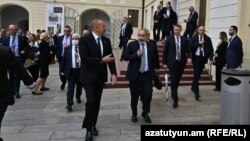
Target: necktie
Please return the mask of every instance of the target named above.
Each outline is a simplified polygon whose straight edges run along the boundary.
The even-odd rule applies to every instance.
[[[200,56],[202,56],[203,57],[202,45],[200,48]],[[202,36],[200,36],[200,41],[202,41]]]
[[[78,46],[75,46],[75,67],[78,68],[80,67],[80,59],[78,53]]]
[[[16,54],[16,49],[15,51],[16,45],[15,44],[16,36],[12,36],[12,43],[11,47],[14,53]]]
[[[66,37],[63,44],[63,45],[65,49],[68,45],[67,43],[68,41],[68,36],[66,36]]]
[[[141,43],[141,49],[143,53],[143,55],[141,57],[141,62],[140,71],[142,74],[145,70],[146,66],[146,54],[144,46],[144,43]]]
[[[177,38],[176,48],[177,60],[180,61],[181,60],[180,47],[180,41],[178,36]]]
[[[103,56],[103,53],[100,42],[100,37],[98,37],[97,40],[97,44],[100,49],[101,53],[101,56]]]

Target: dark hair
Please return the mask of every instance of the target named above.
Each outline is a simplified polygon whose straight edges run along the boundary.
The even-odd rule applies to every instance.
[[[234,25],[232,25],[231,27],[237,34],[238,30],[238,27]]]
[[[173,26],[176,27],[183,29],[181,28],[183,27],[179,24],[176,24],[176,25]]]
[[[66,25],[65,28],[67,28],[71,29],[72,28],[68,25]]]
[[[41,29],[37,29],[37,33],[40,33],[41,31]]]
[[[171,7],[171,2],[169,1],[166,3],[169,4]]]
[[[227,33],[223,31],[220,32],[221,40],[223,41],[227,41]]]

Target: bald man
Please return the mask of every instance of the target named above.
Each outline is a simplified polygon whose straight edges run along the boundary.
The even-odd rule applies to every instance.
[[[10,35],[6,37],[3,41],[2,45],[7,46],[11,48],[15,56],[15,58],[20,62],[18,63],[24,64],[25,54],[24,49],[28,46],[28,42],[27,39],[17,34],[17,29],[16,25],[11,24],[10,26],[9,24],[8,30]],[[10,71],[10,73],[9,73],[12,90],[13,95],[17,98],[19,98],[21,97],[19,92],[20,90],[20,80],[18,76],[14,72]]]
[[[85,30],[82,31],[82,36],[85,36],[90,33],[89,31],[85,29]]]
[[[86,104],[85,117],[82,128],[86,128],[87,130],[86,137],[86,141],[92,141],[93,139],[92,135],[97,136],[99,131],[96,129],[96,124],[97,122],[101,99],[104,84],[107,80],[107,64],[109,68],[111,73],[111,82],[113,86],[116,82],[116,74],[117,76],[116,70],[115,63],[110,40],[104,36],[106,29],[104,21],[97,19],[92,22],[92,32],[85,36],[80,38],[79,45],[81,61],[81,73],[80,80],[84,86],[87,100]]]

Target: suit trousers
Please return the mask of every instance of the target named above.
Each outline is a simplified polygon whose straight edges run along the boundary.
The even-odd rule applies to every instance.
[[[173,66],[174,67],[169,68],[170,75],[171,87],[171,96],[174,101],[174,102],[178,102],[178,89],[179,83],[181,79],[182,75],[184,71],[185,66],[186,64],[176,60]]]
[[[67,81],[66,76],[65,75],[61,75],[60,72],[63,72],[60,70],[62,65],[61,58],[59,61],[59,72],[60,79],[63,85],[64,84],[65,85]]]
[[[95,126],[97,122],[98,118],[98,117],[100,106],[101,99],[104,85],[104,81],[101,75],[100,77],[99,75],[98,79],[93,82],[83,83],[84,89],[85,89],[86,97],[87,101],[85,105],[86,105],[85,116],[83,123],[82,128],[87,128],[87,131],[91,131],[93,126]]]
[[[194,25],[188,25],[187,24],[186,29],[183,35],[185,37],[187,37],[188,34],[188,37],[190,40],[193,35],[196,28],[196,26]]]
[[[201,75],[205,65],[206,61],[205,62],[205,57],[196,56],[195,54],[193,61],[194,77],[193,75],[192,90],[193,90],[195,94],[199,94],[199,83],[200,75]]]
[[[71,68],[70,73],[68,77],[68,85],[67,100],[67,105],[69,106],[73,105],[73,101],[74,95],[75,87],[76,85],[76,98],[79,99],[80,99],[82,92],[82,85],[79,79],[80,77],[80,67],[79,69],[75,69]]]
[[[9,71],[9,77],[11,85],[13,95],[15,95],[19,94],[20,88],[20,83],[21,83],[20,79],[15,72],[11,71]],[[21,58],[20,57],[16,57],[16,58],[21,64]]]
[[[141,99],[143,106],[142,105],[143,114],[148,114],[150,111],[150,104],[151,102],[153,89],[152,88],[153,86],[152,81],[152,77],[150,73],[151,72],[146,72],[142,73],[139,73],[135,81],[131,81],[129,82],[130,84],[131,102],[131,106],[132,112],[133,115],[137,115],[137,108],[139,97],[140,95],[141,97]]]
[[[216,88],[217,90],[221,90],[221,71],[223,68],[224,67],[216,64]]]
[[[1,129],[1,124],[4,116],[7,109],[8,105],[0,105],[0,131]]]
[[[161,27],[161,23],[154,23],[153,28],[153,36],[155,41],[161,40],[160,39],[160,35]]]
[[[122,47],[122,51],[121,55],[120,60],[123,60],[124,59],[125,51],[127,47],[128,40],[127,37],[122,37],[120,38],[121,42],[120,40],[120,45],[119,45],[121,49]]]

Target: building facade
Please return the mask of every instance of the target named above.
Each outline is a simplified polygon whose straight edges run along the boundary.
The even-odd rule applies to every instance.
[[[142,0],[7,0],[0,0],[0,28],[7,28],[9,24],[13,23],[17,25],[25,31],[29,30],[35,34],[37,29],[46,29],[46,18],[48,18],[46,14],[47,7],[49,4],[52,5],[62,4],[64,7],[64,11],[65,21],[64,25],[70,25],[72,28],[74,33],[78,33],[80,34],[83,29],[90,29],[92,20],[98,18],[104,20],[107,26],[107,32],[106,36],[110,37],[114,47],[118,46],[119,35],[120,31],[120,26],[124,16],[129,17],[130,22],[132,22],[135,34],[141,26],[141,18]]]
[[[202,24],[206,26],[206,33],[211,37],[213,44],[215,50],[219,40],[219,35],[220,31],[224,31],[228,33],[228,30],[231,25],[235,25],[239,27],[238,35],[242,39],[243,45],[244,59],[242,67],[246,69],[250,69],[250,47],[248,47],[250,43],[249,36],[250,38],[250,15],[249,17],[250,9],[250,1],[246,0],[228,0],[224,1],[220,0],[146,0],[145,15],[146,22],[144,24],[148,29],[153,30],[153,20],[152,13],[156,10],[156,6],[162,2],[165,7],[166,2],[171,1],[173,9],[177,12],[178,18],[178,23],[182,25],[184,31],[185,29],[185,24],[183,20],[188,18],[189,14],[188,7],[193,5],[195,9],[199,14],[198,24]],[[216,69],[211,69],[214,70]]]

